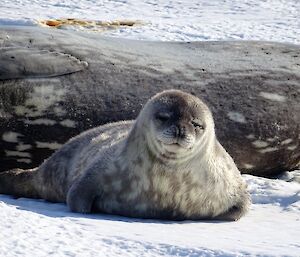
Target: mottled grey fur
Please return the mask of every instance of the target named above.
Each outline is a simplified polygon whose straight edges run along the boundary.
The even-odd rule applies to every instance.
[[[18,170],[8,171],[0,174],[0,193],[44,199],[55,202],[66,202],[72,211],[86,213],[94,211],[133,217],[181,220],[186,219],[211,219],[236,220],[245,214],[250,205],[250,196],[246,189],[246,185],[232,159],[216,139],[213,120],[210,110],[200,99],[177,90],[167,90],[150,99],[139,115],[136,121],[125,121],[109,124],[87,131],[72,139],[48,159],[38,168],[31,170]]]

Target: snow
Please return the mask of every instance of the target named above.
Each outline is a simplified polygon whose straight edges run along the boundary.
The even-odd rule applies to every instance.
[[[127,19],[144,21],[144,25],[131,28],[122,28],[118,30],[105,32],[105,35],[118,36],[135,39],[188,41],[205,40],[239,39],[246,40],[250,39],[261,40],[268,40],[284,42],[300,43],[300,1],[296,0],[204,0],[148,0],[144,1],[136,0],[113,0],[109,1],[85,0],[79,0],[75,2],[71,0],[2,0],[0,7],[0,24],[36,24],[37,20],[56,18],[77,18],[93,20],[104,20]]]
[[[24,199],[26,198],[15,199],[9,196],[0,195],[0,256],[112,256],[243,256],[247,255],[272,256],[300,256],[300,183],[287,181],[294,180],[300,182],[299,172],[282,175],[282,180],[261,178],[248,175],[244,175],[251,193],[253,204],[249,213],[237,222],[192,221],[179,222],[131,219],[123,217],[96,214],[86,215],[71,213],[66,205],[49,203],[42,200]],[[136,27],[104,31],[103,34],[112,36],[144,40],[175,40],[180,41],[249,39],[279,41],[300,44],[300,1],[296,0],[189,0],[184,1],[174,0],[163,1],[153,0],[142,1],[136,0],[97,1],[80,0],[76,1],[66,0],[2,0],[0,7],[0,25],[19,25],[36,26],[39,19],[62,18],[75,18],[93,20],[109,20],[122,19],[141,20],[144,24]],[[89,32],[88,28],[80,28]]]
[[[233,222],[202,221],[196,222],[189,221],[179,222],[132,219],[122,217],[97,214],[86,215],[71,213],[64,204],[47,203],[43,200],[15,199],[9,196],[0,195],[0,218],[1,222],[0,245],[0,256],[46,256],[50,255],[59,256],[240,256],[251,255],[274,256],[299,256],[300,246],[300,184],[295,182],[288,182],[244,175],[252,196],[253,204],[249,213],[239,221]]]

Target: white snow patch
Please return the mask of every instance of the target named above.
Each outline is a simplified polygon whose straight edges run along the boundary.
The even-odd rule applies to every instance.
[[[293,145],[286,148],[291,151],[292,151],[296,149],[297,147],[297,145]]]
[[[267,141],[270,142],[274,142],[279,139],[276,137],[273,138],[267,138]]]
[[[259,95],[264,98],[272,101],[283,102],[287,101],[286,100],[285,96],[280,95],[276,93],[262,92],[260,92]]]
[[[293,139],[289,138],[290,139],[287,139],[281,142],[281,145],[285,145],[289,144],[293,142]]]
[[[56,121],[55,120],[45,119],[39,118],[41,119],[29,120],[24,120],[24,123],[31,125],[39,125],[52,126],[56,124]]]
[[[24,151],[32,148],[32,145],[28,144],[19,143],[16,147],[16,150],[19,151]]]
[[[5,150],[6,157],[7,156],[15,156],[22,157],[26,157],[30,158],[31,156],[31,154],[26,152],[22,152],[16,151]]]
[[[267,153],[276,151],[279,149],[276,147],[270,147],[263,149],[259,150],[260,153]]]
[[[30,164],[32,161],[30,159],[22,158],[21,159],[17,159],[17,162],[21,163],[25,163]]]
[[[255,139],[255,135],[254,134],[250,134],[245,137],[248,139]]]
[[[246,123],[246,119],[245,119],[244,115],[238,112],[228,112],[227,116],[233,121],[240,123]]]
[[[58,1],[38,0],[1,0],[0,24],[26,25],[36,24],[38,19],[73,18],[92,20],[115,20],[119,19],[139,20],[144,21],[145,25],[128,28],[122,28],[115,30],[108,30],[102,34],[113,36],[136,39],[153,40],[199,41],[210,40],[265,40],[296,43],[300,44],[300,29],[299,25],[300,9],[300,1],[296,0],[285,1],[281,0],[250,0],[246,1],[234,0],[172,0],[168,1],[150,0],[146,1],[130,0],[101,1],[91,0],[79,0],[75,2],[71,0]]]
[[[280,181],[244,175],[252,196],[253,204],[249,213],[239,221],[233,222],[200,221],[196,222],[190,221],[180,222],[132,219],[123,217],[97,214],[89,215],[76,214],[69,211],[66,205],[49,203],[42,200],[34,200],[22,198],[18,199],[2,195],[0,197],[0,220],[5,221],[0,223],[0,256],[16,256],[46,256],[50,255],[59,256],[194,256],[243,256],[247,255],[282,256],[298,256],[300,249],[300,183]]]
[[[76,122],[72,120],[68,119],[64,119],[66,120],[61,121],[59,124],[65,127],[74,128],[76,127]]]
[[[266,141],[259,140],[255,140],[255,141],[251,143],[257,148],[263,148],[269,145]]]
[[[242,165],[245,167],[243,168],[250,169],[254,168],[254,165],[246,163]]]
[[[54,150],[58,149],[63,145],[56,142],[44,142],[36,141],[35,144],[36,142],[36,147],[39,148],[46,148]]]
[[[16,132],[10,131],[6,132],[4,132],[2,136],[2,140],[10,143],[18,143],[19,141],[19,137],[24,136],[21,134]]]

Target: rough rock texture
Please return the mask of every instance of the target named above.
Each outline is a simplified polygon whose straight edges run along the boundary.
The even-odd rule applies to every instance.
[[[18,167],[25,168],[37,166],[57,148],[72,136],[92,127],[112,121],[124,119],[134,119],[143,105],[149,97],[164,89],[177,88],[196,95],[203,99],[211,108],[215,117],[217,135],[220,141],[232,156],[242,172],[263,176],[274,176],[285,170],[292,170],[300,165],[300,46],[267,42],[249,42],[245,41],[223,42],[196,42],[188,43],[135,41],[116,38],[109,38],[98,35],[77,33],[32,27],[8,27],[0,27],[0,171]]]

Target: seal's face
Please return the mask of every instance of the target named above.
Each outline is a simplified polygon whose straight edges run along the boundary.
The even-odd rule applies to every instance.
[[[203,134],[205,127],[204,121],[201,119],[199,119],[199,115],[190,111],[183,112],[176,106],[171,106],[171,108],[167,108],[163,110],[158,110],[155,114],[154,121],[154,125],[156,132],[156,139],[162,143],[166,149],[178,149],[180,148],[187,149],[191,149],[199,137]]]
[[[174,90],[169,90],[157,95],[150,102],[152,118],[149,121],[152,132],[151,144],[156,152],[160,152],[165,158],[178,158],[190,155],[197,151],[194,149],[201,149],[200,145],[206,143],[203,139],[207,133],[207,130],[213,131],[213,120],[210,112],[208,108],[200,99],[189,94]]]

